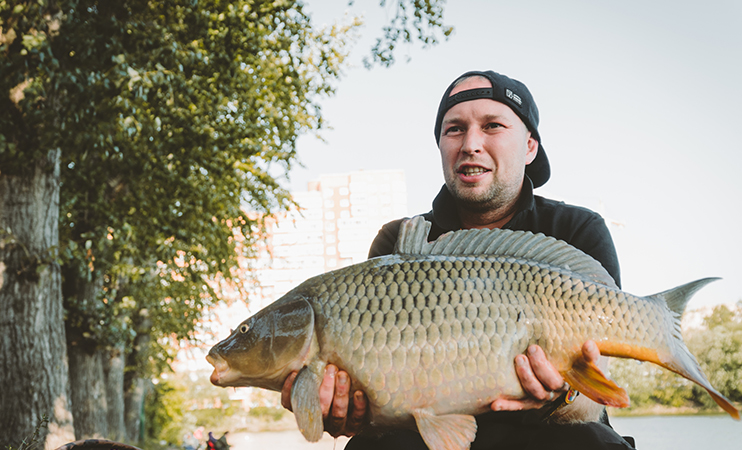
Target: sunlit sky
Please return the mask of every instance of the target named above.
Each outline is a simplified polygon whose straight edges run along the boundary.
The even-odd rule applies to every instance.
[[[294,169],[289,186],[294,190],[306,190],[306,183],[324,173],[341,173],[359,170],[403,169],[407,178],[410,214],[426,212],[443,181],[433,130],[436,108],[448,83],[467,70],[494,70],[525,82],[535,97],[541,116],[540,133],[552,166],[552,179],[535,193],[597,210],[607,219],[618,251],[624,290],[639,295],[653,294],[702,277],[723,277],[702,290],[687,307],[691,309],[742,300],[742,238],[739,233],[742,212],[742,145],[737,135],[742,127],[742,1],[710,0],[703,2],[659,0],[615,0],[523,1],[450,0],[445,9],[445,24],[455,26],[455,33],[448,41],[424,50],[419,44],[401,47],[394,67],[365,70],[360,63],[391,13],[375,0],[357,0],[349,12],[364,15],[366,22],[351,55],[351,66],[337,85],[336,95],[322,102],[324,115],[334,129],[323,132],[326,143],[307,136],[299,140],[298,155],[305,167]],[[347,0],[314,0],[306,8],[317,25],[340,20],[347,9]]]

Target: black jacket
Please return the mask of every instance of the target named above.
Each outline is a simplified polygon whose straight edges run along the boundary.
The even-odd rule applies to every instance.
[[[567,449],[580,448],[603,449],[631,449],[633,445],[627,442],[610,427],[604,410],[601,423],[588,423],[576,425],[553,425],[541,421],[539,412],[516,412],[485,413],[476,417],[478,424],[477,436],[471,447],[472,450],[507,449]],[[620,272],[615,248],[608,229],[602,217],[589,209],[571,205],[534,195],[531,181],[526,177],[524,188],[518,203],[516,214],[503,228],[541,233],[567,242],[599,261],[620,287]],[[396,430],[380,436],[356,436],[347,443],[346,450],[363,450],[383,448],[387,450],[410,450],[427,448],[418,433],[407,430]],[[445,232],[461,229],[461,224],[452,196],[444,185],[433,202],[433,209],[422,216],[433,224],[427,240],[432,241]],[[403,218],[384,225],[371,245],[369,257],[383,256],[393,252]]]
[[[519,200],[516,215],[502,228],[542,233],[564,241],[581,250],[601,263],[620,287],[620,270],[614,245],[608,229],[602,217],[589,209],[571,205],[534,195],[531,182],[527,177],[523,191]],[[452,195],[444,185],[433,202],[433,210],[422,215],[433,224],[428,238],[431,242],[446,232],[461,229],[461,224]],[[392,254],[400,226],[404,219],[398,219],[384,225],[371,245],[368,257],[373,257]]]

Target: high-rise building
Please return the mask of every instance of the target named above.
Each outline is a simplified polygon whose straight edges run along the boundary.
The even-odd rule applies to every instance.
[[[383,171],[358,171],[342,174],[326,174],[309,183],[307,191],[291,193],[300,207],[278,217],[267,225],[266,245],[255,265],[258,285],[257,294],[251,301],[250,310],[256,311],[273,301],[308,278],[321,273],[364,261],[367,257],[370,244],[383,224],[391,220],[403,217],[407,214],[407,196],[404,172],[400,170]]]
[[[370,244],[383,224],[407,215],[407,196],[405,179],[403,170],[384,171],[359,171],[342,174],[321,175],[318,179],[310,182],[307,191],[291,193],[299,207],[266,220],[264,239],[257,241],[256,258],[240,262],[240,271],[252,287],[247,299],[238,298],[239,292],[224,292],[225,286],[218,287],[230,301],[211,310],[212,316],[204,325],[202,340],[204,347],[184,349],[179,356],[179,363],[191,369],[206,368],[204,355],[215,342],[227,337],[230,329],[312,276],[366,260]]]

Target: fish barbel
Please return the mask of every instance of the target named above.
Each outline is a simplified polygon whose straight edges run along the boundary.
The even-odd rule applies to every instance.
[[[629,406],[628,394],[582,357],[581,346],[588,340],[595,341],[602,355],[637,359],[658,364],[704,387],[723,409],[739,421],[738,409],[712,387],[682,340],[679,318],[693,293],[714,279],[702,279],[646,298],[624,293],[597,261],[562,241],[539,234],[507,230],[463,230],[445,234],[433,242],[426,242],[431,224],[416,216],[402,224],[395,253],[311,278],[245,321],[226,339],[213,347],[206,358],[215,368],[210,380],[217,386],[253,386],[280,391],[288,374],[298,371],[291,393],[291,403],[300,430],[308,441],[319,441],[324,429],[318,391],[328,362],[348,372],[353,390],[360,389],[367,394],[370,426],[416,426],[430,449],[466,449],[477,433],[474,415],[488,411],[491,402],[502,395],[517,399],[525,396],[514,368],[514,358],[532,344],[540,345],[553,365],[571,386],[600,404],[621,407]]]

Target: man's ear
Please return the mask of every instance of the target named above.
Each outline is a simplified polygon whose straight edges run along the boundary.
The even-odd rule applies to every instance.
[[[526,165],[530,164],[536,157],[538,152],[539,142],[529,134],[527,142]]]

